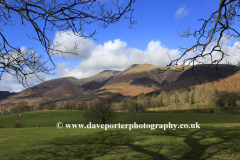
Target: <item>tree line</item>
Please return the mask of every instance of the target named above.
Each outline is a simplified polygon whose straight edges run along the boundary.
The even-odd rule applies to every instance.
[[[123,99],[120,103],[116,103],[109,99],[108,103],[111,103],[111,107],[112,107],[114,111],[129,112],[144,112],[150,108],[178,106],[183,105],[192,105],[198,103],[214,103],[216,107],[227,107],[230,113],[231,108],[237,106],[237,102],[240,98],[240,93],[236,92],[219,91],[215,89],[201,88],[196,88],[193,86],[188,88],[179,89],[168,92],[163,91],[158,95],[154,94],[150,96],[150,95],[147,96],[143,93],[137,96],[136,100],[129,98]],[[26,101],[22,101],[16,104],[10,108],[10,113],[17,113],[47,109],[48,110],[89,110],[95,105],[96,101],[89,101],[86,99],[79,101],[64,101],[46,104],[37,104],[33,106],[29,106]],[[6,108],[2,107],[1,109],[2,113],[5,112]]]

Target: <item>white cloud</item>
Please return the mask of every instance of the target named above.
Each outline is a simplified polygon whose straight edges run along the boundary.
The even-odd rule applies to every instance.
[[[2,77],[2,78],[0,85],[0,91],[18,92],[19,92],[26,89],[25,88],[20,82],[19,84],[19,81],[17,79],[10,74],[6,73],[4,73]],[[30,87],[38,84],[42,82],[42,81],[37,78],[36,76],[32,76],[32,78],[27,79],[27,82]],[[48,74],[48,76],[41,74],[40,75],[41,78],[44,77],[44,81],[47,81],[53,79],[55,78],[53,76],[49,76]]]
[[[67,62],[61,62],[63,63],[58,63],[57,68],[58,69],[60,70],[66,67],[70,64],[70,62],[66,63]]]
[[[78,54],[78,55],[71,54],[67,53],[58,53],[57,56],[64,56],[65,58],[76,59],[85,59],[91,56],[91,54],[95,46],[93,45],[95,44],[93,40],[87,39],[83,39],[85,38],[74,35],[72,31],[69,31],[67,32],[59,33],[58,31],[55,35],[53,46],[57,46],[58,47],[54,47],[54,49],[60,50],[64,52],[65,52],[72,49],[75,45],[76,44],[78,49],[74,52]],[[58,52],[54,52],[55,55]],[[62,45],[58,46],[57,45],[61,44]]]
[[[120,40],[121,39],[115,39],[117,40],[107,42],[102,45],[98,45],[93,51],[91,55],[88,59],[83,60],[78,66],[69,67],[59,71],[60,77],[73,76],[78,78],[82,78],[92,76],[104,70],[123,70],[133,64],[139,64],[148,63],[153,65],[162,66],[166,66],[170,61],[169,56],[168,58],[167,51],[172,59],[178,58],[180,52],[176,49],[171,50],[162,46],[161,47],[161,42],[157,41],[150,41],[146,50],[145,51],[134,48],[127,48],[127,43]]]
[[[175,12],[175,18],[178,19],[182,19],[183,18],[191,12],[187,9],[186,8],[185,6],[180,8]]]

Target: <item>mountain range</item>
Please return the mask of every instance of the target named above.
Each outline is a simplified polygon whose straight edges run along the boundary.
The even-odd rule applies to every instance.
[[[101,92],[101,97],[108,96],[115,96],[117,95],[123,98],[126,97],[133,97],[142,93],[146,94],[153,93],[159,93],[164,90],[168,92],[175,89],[184,88],[190,86],[214,81],[234,74],[240,70],[239,68],[231,68],[227,65],[223,64],[218,65],[218,71],[214,69],[215,65],[202,64],[188,67],[183,71],[179,71],[179,67],[173,67],[166,71],[160,74],[159,69],[164,71],[165,67],[150,65],[152,64],[134,64],[122,71],[110,70],[106,70],[101,72],[96,75],[86,78],[79,79],[74,77],[64,77],[43,82],[35,86],[21,92],[11,94],[0,90],[0,107],[3,106],[9,107],[22,100],[27,101],[31,106],[40,103],[44,103],[66,99],[83,95],[95,95],[96,99]],[[193,68],[195,74],[193,74]]]

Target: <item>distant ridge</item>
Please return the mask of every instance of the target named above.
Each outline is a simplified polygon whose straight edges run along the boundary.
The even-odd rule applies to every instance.
[[[112,72],[117,73],[121,71],[111,70],[105,70],[103,71],[98,74],[108,72]]]
[[[0,100],[4,99],[10,96],[18,94],[16,92],[2,91],[0,91]]]

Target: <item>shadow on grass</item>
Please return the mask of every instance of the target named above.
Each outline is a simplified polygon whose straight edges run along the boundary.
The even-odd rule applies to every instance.
[[[191,132],[188,131],[190,130],[178,130],[178,132],[173,131],[169,130],[166,130],[164,134],[161,134],[161,136],[167,136],[177,138],[183,138],[183,142],[189,146],[190,150],[183,153],[179,160],[194,159],[207,159],[224,150],[230,149],[232,153],[229,153],[230,158],[231,160],[231,154],[238,154],[240,151],[239,141],[234,141],[238,139],[240,139],[240,126],[235,129],[231,128],[232,129],[224,128],[205,127]],[[203,141],[207,142],[207,139],[212,139],[210,138],[218,139],[222,139],[218,142],[216,142],[209,144],[203,144]],[[217,148],[216,151],[207,154],[207,156],[202,157],[204,154],[210,147]],[[176,149],[171,152],[174,154],[181,153],[184,151]],[[151,135],[159,136],[159,134],[153,134],[149,132],[150,133],[142,133],[148,136],[153,136]],[[185,132],[185,135],[184,133],[179,133],[181,132]]]
[[[176,154],[180,156],[176,159],[184,160],[189,159],[208,159],[226,149],[231,149],[231,154],[236,154],[240,151],[239,142],[236,142],[236,139],[240,139],[239,126],[237,129],[231,128],[218,128],[207,127],[197,130],[174,130],[176,131],[168,130],[165,131],[161,130],[149,131],[151,130],[136,130],[132,131],[120,130],[112,130],[95,132],[88,135],[83,135],[76,133],[77,135],[70,134],[68,137],[62,138],[57,138],[51,141],[42,141],[42,144],[47,147],[35,149],[37,150],[26,151],[24,156],[36,155],[37,159],[59,159],[81,159],[90,160],[99,157],[106,159],[144,159],[143,154],[148,159],[163,160],[174,159],[166,155],[159,152],[165,147],[165,149],[174,144],[187,146],[182,149],[173,146],[169,151],[172,155]],[[156,139],[156,141],[146,144],[140,144],[144,141],[147,142],[150,137]],[[208,154],[203,154],[212,146],[217,149]],[[207,142],[210,137],[218,140],[215,142]],[[180,142],[175,139],[182,138],[184,142]],[[161,137],[170,137],[169,141],[165,139]],[[174,141],[170,143],[170,139]],[[159,143],[160,140],[164,143]],[[205,145],[203,141],[206,141]],[[141,142],[139,144],[135,142]]]

